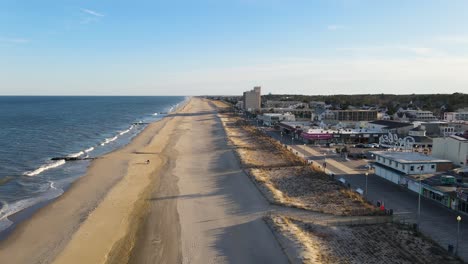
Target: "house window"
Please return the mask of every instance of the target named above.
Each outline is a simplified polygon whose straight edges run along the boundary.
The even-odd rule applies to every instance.
[[[403,163],[402,165],[402,169],[404,170],[405,169],[405,165]]]
[[[410,171],[414,171],[414,166],[410,166]]]
[[[435,169],[435,165],[431,165],[431,169]]]

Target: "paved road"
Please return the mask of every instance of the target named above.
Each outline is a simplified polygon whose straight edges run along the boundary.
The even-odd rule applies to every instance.
[[[417,214],[418,194],[403,188],[375,175],[369,174],[368,179],[368,200],[374,202],[379,200],[384,201],[386,208],[393,209],[395,214],[409,222],[416,222]],[[445,248],[450,244],[455,246],[457,234],[457,223],[456,218],[458,214],[431,200],[422,197],[421,204],[421,220],[420,227],[423,233],[432,238]],[[337,155],[330,152],[327,155],[327,170],[333,172],[336,176],[345,178],[351,185],[353,189],[360,188],[365,191],[365,185],[366,179],[365,174],[366,170],[364,166],[368,163],[368,160],[353,160],[345,161]],[[294,140],[294,145],[291,145],[291,137],[287,138],[283,137],[283,144],[289,145],[298,155],[318,162],[322,164],[324,160],[323,153],[332,148],[321,148],[309,145],[305,146],[296,140]],[[468,261],[468,216],[462,214],[462,221],[460,225],[460,234],[459,255],[466,261]],[[267,131],[269,135],[279,140],[282,140],[278,132]],[[336,167],[331,163],[338,163]]]

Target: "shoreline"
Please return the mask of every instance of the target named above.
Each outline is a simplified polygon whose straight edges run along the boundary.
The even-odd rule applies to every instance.
[[[85,174],[72,183],[62,195],[47,202],[39,208],[35,208],[30,217],[24,216],[24,220],[14,224],[14,228],[8,232],[0,242],[0,262],[11,263],[28,263],[40,261],[45,262],[52,262],[67,245],[88,219],[110,194],[114,188],[125,179],[131,162],[137,160],[144,161],[148,159],[154,160],[151,154],[137,154],[152,141],[172,118],[171,116],[184,109],[191,99],[187,97],[175,110],[162,119],[150,124],[136,136],[126,145],[110,152],[91,162],[87,169]],[[156,160],[146,167],[156,170],[159,166]],[[24,254],[24,248],[28,248],[28,254]],[[36,243],[41,240],[40,246]],[[16,216],[21,217],[21,213]]]
[[[6,227],[0,231],[0,243],[13,233],[16,228],[21,222],[26,221],[32,216],[44,207],[54,202],[62,197],[66,192],[72,188],[74,184],[87,174],[92,165],[94,161],[126,147],[128,145],[137,137],[146,130],[147,126],[151,124],[163,121],[167,117],[165,116],[161,118],[153,121],[149,123],[144,123],[148,125],[125,143],[99,155],[92,158],[87,165],[83,165],[83,171],[84,172],[70,175],[67,177],[75,178],[67,184],[61,188],[62,193],[48,199],[40,201],[32,205],[19,210],[5,217],[10,224]],[[169,115],[176,112],[180,109],[187,104],[191,97],[186,95],[183,100],[169,107],[169,111],[160,112]],[[85,149],[80,152],[86,151]],[[97,147],[94,146],[90,148]]]

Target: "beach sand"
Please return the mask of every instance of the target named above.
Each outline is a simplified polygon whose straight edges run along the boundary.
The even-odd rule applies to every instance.
[[[233,151],[227,144],[225,133],[212,105],[203,99],[193,98],[184,107],[160,121],[150,125],[128,145],[92,162],[87,174],[74,183],[65,194],[50,204],[42,208],[29,219],[19,224],[10,236],[0,243],[0,263],[223,263],[287,263],[286,258],[270,230],[261,218],[268,209],[268,203],[243,172]],[[150,164],[145,164],[145,160],[151,160]]]

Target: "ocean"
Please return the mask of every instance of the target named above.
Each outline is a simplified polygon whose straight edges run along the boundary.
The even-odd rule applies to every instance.
[[[55,157],[68,157],[91,158],[100,156],[125,145],[145,128],[145,124],[159,120],[183,102],[187,98],[174,96],[168,97],[159,96],[153,97],[133,97],[127,96],[103,97],[23,96],[0,96],[0,231],[7,229],[13,223],[8,217],[23,210],[45,203],[61,195],[73,181],[84,175],[91,160],[66,161],[61,160],[51,161]]]

